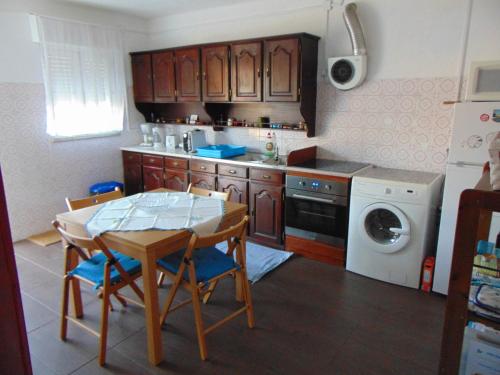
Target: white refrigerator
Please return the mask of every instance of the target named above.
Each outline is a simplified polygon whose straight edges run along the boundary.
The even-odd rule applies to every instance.
[[[433,288],[433,291],[444,294],[448,294],[448,288],[459,200],[462,191],[474,187],[481,176],[484,163],[489,160],[488,148],[491,141],[500,129],[500,102],[473,102],[455,104],[455,113],[446,171],[446,175],[444,187],[441,218],[439,232]]]

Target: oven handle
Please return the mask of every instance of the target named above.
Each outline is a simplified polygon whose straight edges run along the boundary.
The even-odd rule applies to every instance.
[[[315,197],[302,195],[300,194],[294,194],[296,193],[292,194],[292,197],[307,200],[325,203],[333,204],[336,202],[332,199],[328,199]]]

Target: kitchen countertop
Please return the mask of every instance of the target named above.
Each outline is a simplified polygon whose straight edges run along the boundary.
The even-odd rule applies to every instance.
[[[270,160],[266,161],[261,160],[263,156],[262,154],[248,152],[244,155],[224,159],[204,157],[198,156],[194,154],[186,152],[180,148],[176,148],[175,151],[168,151],[164,148],[158,148],[139,146],[132,146],[128,147],[121,147],[120,150],[125,151],[143,153],[147,154],[165,156],[180,157],[188,159],[203,160],[227,164],[242,165],[259,168],[265,168],[281,170],[286,170],[286,162],[281,156],[279,161]]]

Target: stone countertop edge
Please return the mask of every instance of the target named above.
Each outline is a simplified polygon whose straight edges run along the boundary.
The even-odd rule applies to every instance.
[[[178,148],[173,152],[164,150],[137,146],[130,146],[128,147],[121,147],[120,150],[125,151],[144,153],[154,155],[180,157],[188,159],[203,160],[227,164],[240,165],[257,168],[272,169],[286,171],[293,171],[310,173],[320,175],[327,175],[340,177],[351,178],[361,172],[373,167],[373,165],[369,165],[353,173],[345,173],[325,171],[284,165],[274,165],[244,161],[225,159],[202,157],[190,154]]]
[[[129,147],[121,147],[120,150],[125,151],[143,153],[153,155],[166,156],[186,158],[187,159],[202,160],[226,164],[241,165],[250,167],[259,168],[282,170],[286,170],[286,165],[276,165],[237,160],[202,157],[198,156],[187,153],[181,149],[177,148],[174,152],[160,149],[148,148],[144,147],[133,146]]]

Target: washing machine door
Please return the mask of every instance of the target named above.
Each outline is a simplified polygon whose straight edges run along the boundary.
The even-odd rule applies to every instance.
[[[368,206],[362,211],[359,222],[359,229],[360,233],[370,250],[388,254],[397,252],[403,249],[408,243],[410,239],[410,222],[404,213],[396,207],[387,203],[376,203]]]

